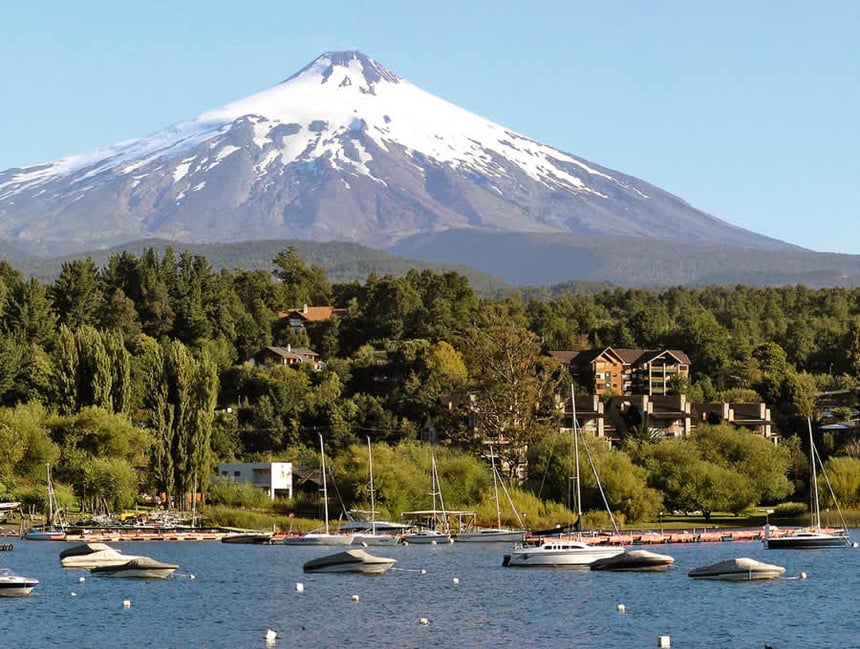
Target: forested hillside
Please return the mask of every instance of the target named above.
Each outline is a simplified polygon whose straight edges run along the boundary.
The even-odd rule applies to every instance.
[[[463,274],[412,270],[402,277],[372,275],[364,281],[332,283],[322,265],[307,264],[293,247],[278,252],[269,269],[214,271],[205,256],[168,250],[113,254],[101,268],[92,259],[67,261],[54,282],[27,279],[6,261],[0,267],[0,499],[34,497],[47,463],[82,507],[115,509],[133,503],[139,492],[172,494],[178,501],[221,460],[286,459],[310,466],[321,431],[335,463],[355,464],[367,437],[405,462],[409,443],[435,435],[450,449],[480,458],[485,439],[506,441],[498,451],[510,478],[526,462],[529,478],[521,487],[525,493],[562,502],[568,470],[558,463],[560,414],[557,395],[569,394],[570,376],[546,351],[610,346],[684,350],[692,361],[691,381],[676,388],[695,402],[763,400],[771,406],[784,440],[778,449],[719,425],[689,441],[660,442],[626,439],[620,449],[601,449],[612,499],[629,519],[652,517],[664,507],[737,509],[790,496],[806,480],[800,444],[791,437],[816,415],[814,394],[824,390],[854,389],[860,369],[860,289],[748,288],[597,290],[539,298],[480,299]],[[324,365],[254,366],[245,362],[266,346],[314,350]],[[860,504],[860,493],[849,477],[860,474],[855,444],[833,443],[826,449],[846,480],[842,504]],[[295,330],[279,313],[306,305],[331,305],[345,310],[342,315]],[[734,486],[725,493],[678,487],[704,480]],[[417,506],[391,485],[386,508]],[[353,475],[350,490],[359,499],[365,475]],[[427,469],[415,459],[416,473]]]

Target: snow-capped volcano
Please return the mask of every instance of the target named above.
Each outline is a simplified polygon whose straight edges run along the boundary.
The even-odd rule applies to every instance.
[[[776,248],[786,245],[729,225],[648,184],[531,140],[431,95],[359,52],[333,52],[324,54],[280,84],[149,136],[91,153],[28,168],[0,171],[0,238],[33,251],[67,253],[153,236],[188,242],[220,242],[280,238],[353,241],[377,247],[389,246],[411,235],[457,229],[527,232],[564,232],[652,237]]]

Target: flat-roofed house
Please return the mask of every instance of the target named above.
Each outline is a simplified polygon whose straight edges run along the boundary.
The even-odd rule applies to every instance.
[[[293,478],[292,463],[286,462],[275,462],[271,463],[223,463],[218,465],[218,475],[221,479],[240,484],[249,484],[266,490],[272,499],[279,496],[293,497]]]

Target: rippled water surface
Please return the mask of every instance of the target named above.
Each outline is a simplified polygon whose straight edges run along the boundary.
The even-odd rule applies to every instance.
[[[14,551],[0,553],[0,566],[42,581],[29,598],[0,598],[0,647],[32,648],[51,647],[279,648],[312,647],[657,647],[659,635],[670,635],[672,649],[691,647],[860,647],[857,600],[860,590],[860,550],[766,551],[758,541],[660,546],[654,549],[676,557],[676,567],[667,573],[610,573],[573,570],[503,568],[504,544],[369,548],[370,553],[397,558],[397,569],[382,576],[303,574],[301,565],[309,559],[339,551],[335,548],[230,545],[213,542],[158,542],[114,544],[122,550],[180,564],[175,579],[146,581],[90,577],[88,571],[62,570],[58,556],[68,543],[14,541]],[[685,575],[690,568],[741,555],[784,566],[789,578],[805,572],[809,578],[747,583],[695,581]],[[278,632],[274,645],[265,642],[267,628]]]

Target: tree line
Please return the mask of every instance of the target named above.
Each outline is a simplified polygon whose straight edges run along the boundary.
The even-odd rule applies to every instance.
[[[271,271],[213,270],[203,256],[168,250],[115,254],[99,269],[90,258],[66,261],[53,282],[27,278],[6,262],[0,262],[0,490],[10,495],[39,483],[47,461],[83,504],[115,509],[130,503],[139,490],[168,494],[177,501],[207,478],[218,461],[284,459],[312,465],[319,431],[336,460],[367,437],[390,446],[430,437],[476,458],[484,454],[486,440],[506,441],[497,451],[510,479],[528,473],[523,489],[561,502],[565,483],[559,464],[547,461],[562,418],[558,395],[569,393],[570,374],[547,351],[611,346],[684,350],[692,360],[691,378],[673,387],[695,401],[766,401],[785,439],[780,449],[740,451],[726,440],[706,446],[704,433],[695,440],[652,443],[631,439],[607,454],[607,473],[617,476],[617,499],[634,519],[666,508],[731,510],[760,501],[772,502],[803,491],[802,444],[791,439],[815,413],[815,392],[855,388],[860,370],[860,289],[714,287],[653,289],[600,288],[549,295],[526,290],[492,298],[479,296],[460,273],[411,270],[403,276],[368,276],[365,282],[330,283],[323,267],[306,264],[292,247],[274,258]],[[253,367],[244,362],[265,346],[311,348],[323,357],[326,367]],[[295,331],[279,313],[308,304],[340,307],[345,315]],[[856,467],[856,446],[833,438],[826,448],[850,497]],[[765,485],[746,464],[753,456],[758,470],[784,476]],[[702,500],[723,493],[718,504]]]

